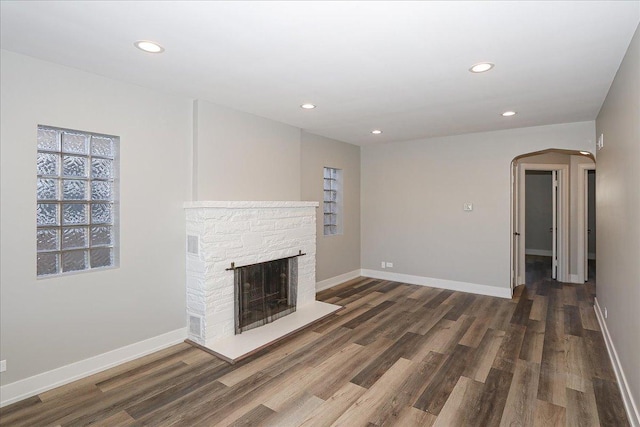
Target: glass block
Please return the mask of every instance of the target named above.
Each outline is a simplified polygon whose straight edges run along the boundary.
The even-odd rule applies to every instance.
[[[88,140],[88,136],[84,134],[66,132],[62,132],[62,151],[68,153],[84,154],[88,154],[87,145]]]
[[[113,200],[112,191],[112,183],[103,181],[92,181],[91,186],[91,200],[102,200],[109,201]]]
[[[58,250],[59,246],[59,242],[58,229],[37,229],[37,251],[48,250]]]
[[[336,203],[326,203],[325,201],[324,206],[324,213],[336,213],[337,205]]]
[[[59,155],[55,154],[38,152],[37,165],[37,171],[38,175],[58,176],[59,171]]]
[[[324,201],[336,201],[336,193],[335,191],[325,190],[324,193]]]
[[[57,184],[58,180],[54,179],[47,179],[39,178],[37,181],[37,200],[58,200],[58,186]]]
[[[336,214],[330,213],[325,213],[324,216],[324,224],[328,224],[326,225],[332,224],[332,225],[336,223]]]
[[[113,158],[114,157],[113,142],[112,138],[107,137],[95,136],[91,136],[91,154],[94,156]]]
[[[85,224],[88,222],[87,213],[87,205],[83,204],[63,204],[63,212],[62,221],[64,225]]]
[[[37,225],[40,226],[54,225],[58,225],[58,204],[48,203],[38,203],[37,206]]]
[[[92,178],[103,179],[112,179],[113,161],[108,159],[101,159],[93,158],[91,164],[91,174]]]
[[[337,177],[337,169],[331,168],[324,168],[324,178],[327,179],[336,179]]]
[[[91,205],[91,222],[94,224],[108,224],[112,222],[112,205],[103,203],[96,203]]]
[[[44,128],[39,127],[37,135],[37,144],[38,150],[55,151],[59,151],[59,142],[56,130]]]
[[[83,157],[76,156],[72,156],[65,155],[63,158],[63,175],[73,177],[87,177],[87,158]]]
[[[91,263],[91,268],[104,267],[113,265],[113,255],[112,257],[113,249],[111,248],[97,248],[90,251]]]
[[[80,180],[63,180],[63,200],[82,200],[86,199],[86,189],[87,185],[86,181]]]
[[[324,235],[333,235],[337,234],[337,227],[338,226],[329,224],[330,225],[324,225]]]
[[[94,246],[105,245],[109,245],[113,244],[113,231],[111,226],[91,226],[91,245]]]
[[[337,188],[337,182],[336,180],[332,180],[326,179],[328,180],[324,180],[324,190],[336,190]]]
[[[62,252],[62,270],[63,272],[83,270],[87,269],[87,255],[88,255],[86,250],[75,250],[77,251]]]
[[[83,248],[88,246],[87,229],[86,227],[65,227],[62,231],[62,249],[68,249]]]
[[[58,272],[59,258],[58,254],[54,253],[38,253],[37,258],[37,275],[40,276],[44,275],[55,274]]]

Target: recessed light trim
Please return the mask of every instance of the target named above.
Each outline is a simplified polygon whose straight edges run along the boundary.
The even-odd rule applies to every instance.
[[[159,44],[155,42],[146,40],[139,40],[134,43],[134,46],[143,51],[149,53],[160,53],[164,52],[164,48]]]
[[[482,62],[480,63],[474,64],[469,70],[470,72],[475,73],[481,73],[486,72],[490,70],[495,67],[495,64],[488,62]]]
[[[307,110],[311,109],[315,109],[316,107],[317,106],[311,103],[305,103],[300,106],[303,109],[307,109]]]
[[[377,135],[384,133],[381,131],[383,130],[375,129],[371,131],[372,134]]]
[[[506,111],[502,113],[503,118],[504,117],[511,117],[516,115],[518,113],[514,111]]]

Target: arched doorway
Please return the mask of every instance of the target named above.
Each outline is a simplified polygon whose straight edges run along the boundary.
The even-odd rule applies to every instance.
[[[589,240],[588,195],[588,173],[595,169],[595,159],[592,153],[557,149],[548,149],[542,151],[527,153],[515,157],[511,162],[512,178],[511,207],[511,288],[527,283],[527,259],[537,258],[548,264],[549,279],[555,279],[562,282],[583,283],[588,277],[588,244]],[[538,196],[532,194],[537,186]],[[591,234],[595,235],[593,228]]]

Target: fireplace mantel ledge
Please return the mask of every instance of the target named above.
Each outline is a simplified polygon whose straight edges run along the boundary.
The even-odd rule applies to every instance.
[[[219,209],[254,209],[283,208],[305,208],[312,207],[316,208],[319,206],[319,202],[311,201],[196,201],[192,202],[184,202],[184,209],[218,208]]]

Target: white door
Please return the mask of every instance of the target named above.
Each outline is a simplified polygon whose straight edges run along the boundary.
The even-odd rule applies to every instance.
[[[558,171],[553,169],[552,174],[552,227],[551,231],[552,235],[552,279],[557,279],[558,271]]]
[[[513,202],[512,204],[513,208],[512,217],[512,268],[512,289],[518,286],[522,283],[520,280],[520,251],[519,202],[518,168],[517,164],[514,162],[512,165],[512,198]]]
[[[584,237],[584,246],[583,250],[584,254],[584,282],[588,281],[589,277],[589,270],[588,266],[589,262],[589,254],[595,254],[595,175],[596,173],[594,168],[589,168],[584,170],[584,225],[583,229]]]
[[[589,197],[589,191],[588,170],[584,170],[584,211],[583,215],[584,219],[584,244],[583,250],[584,254],[583,258],[584,268],[584,281],[586,282],[588,279],[588,253],[589,227],[589,217],[588,213]]]

